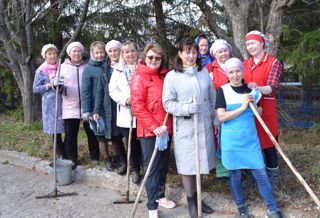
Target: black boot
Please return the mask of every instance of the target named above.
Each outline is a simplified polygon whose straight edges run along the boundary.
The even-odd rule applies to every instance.
[[[106,159],[105,157],[104,163],[105,161],[105,166],[108,171],[113,171],[111,159],[112,158],[108,157]]]
[[[201,201],[202,211],[203,213],[210,214],[214,212],[214,210],[203,201]],[[194,199],[195,197],[196,206],[198,206],[197,203],[197,192],[195,192]]]
[[[190,197],[192,198],[187,197],[188,206],[188,210],[191,218],[196,218],[198,217],[198,213],[196,205],[195,197]]]
[[[127,169],[127,165],[126,160],[122,157],[120,157],[119,160],[119,166],[117,172],[119,175],[123,175],[125,174]]]

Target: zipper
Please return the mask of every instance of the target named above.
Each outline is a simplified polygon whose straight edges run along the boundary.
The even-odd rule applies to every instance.
[[[77,69],[77,76],[78,90],[79,104],[79,108],[80,120],[81,118],[81,97],[80,88],[79,73],[79,66],[76,65]]]

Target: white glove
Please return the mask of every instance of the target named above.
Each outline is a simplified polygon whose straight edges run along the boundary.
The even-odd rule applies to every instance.
[[[193,103],[189,105],[188,110],[189,114],[195,114],[200,112],[200,104],[196,103]]]
[[[56,77],[53,82],[53,85],[56,86],[60,86],[64,85],[64,80],[60,78]]]
[[[89,121],[89,117],[91,113],[89,112],[84,112],[86,113],[82,113],[82,115],[81,119],[84,121]]]

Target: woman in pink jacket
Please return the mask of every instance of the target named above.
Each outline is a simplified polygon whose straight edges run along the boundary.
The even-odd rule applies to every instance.
[[[73,170],[77,165],[78,160],[77,143],[77,139],[79,128],[80,122],[82,117],[81,98],[82,75],[83,71],[87,64],[83,59],[83,55],[85,50],[83,45],[79,42],[73,42],[68,45],[67,50],[68,57],[61,66],[61,72],[60,76],[64,81],[64,87],[62,95],[62,117],[64,121],[65,129],[65,139],[66,153],[67,159],[73,161]],[[88,122],[84,120],[83,124],[88,140],[88,144],[93,146],[98,147],[98,142],[92,130],[91,130]]]

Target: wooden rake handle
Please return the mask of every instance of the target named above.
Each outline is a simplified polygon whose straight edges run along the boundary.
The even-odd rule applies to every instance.
[[[311,197],[315,202],[320,209],[320,201],[306,182],[301,175],[293,165],[292,163],[283,151],[279,144],[274,137],[267,126],[266,125],[257,111],[254,105],[250,101],[249,105],[259,122],[262,126],[273,143],[280,154],[291,170],[295,175],[307,191]]]
[[[136,198],[135,201],[133,208],[130,215],[130,218],[134,218],[135,213],[140,199],[141,195],[142,192],[146,182],[148,178],[156,156],[158,151],[159,150],[155,147],[152,154],[150,161],[148,166],[144,177],[142,181]],[[166,113],[166,115],[163,124],[165,126],[167,124],[169,116],[169,113]]]

